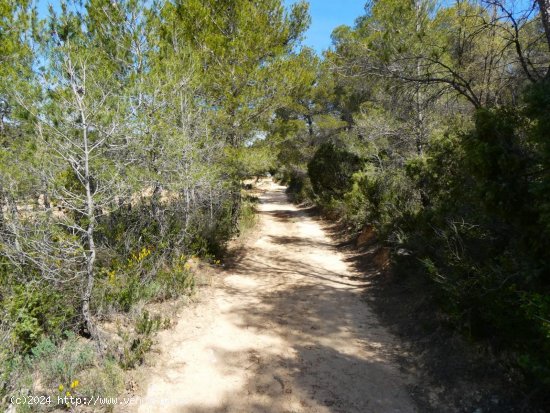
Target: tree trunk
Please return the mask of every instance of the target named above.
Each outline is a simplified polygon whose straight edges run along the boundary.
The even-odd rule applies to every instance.
[[[155,182],[153,191],[151,199],[151,204],[153,217],[160,225],[160,200],[161,196],[162,188],[159,182]]]
[[[6,207],[7,203],[5,200],[5,196],[2,184],[0,181],[0,231],[1,233],[5,225],[4,210]]]
[[[240,180],[239,182],[239,186],[233,188],[231,194],[231,220],[232,228],[236,231],[238,230],[240,213],[242,198],[241,200]]]
[[[209,207],[210,221],[210,225],[212,225],[214,217],[213,210],[213,204],[212,189],[213,188],[209,187]]]
[[[539,7],[541,15],[542,23],[544,28],[547,41],[549,47],[550,49],[550,0],[537,0]]]
[[[306,120],[307,122],[309,135],[310,139],[310,144],[313,140],[314,133],[313,128],[313,119],[311,114],[307,114],[306,116]]]
[[[550,0],[536,0],[539,6],[541,17],[542,22],[544,29],[549,49],[550,49]],[[546,79],[550,79],[550,67],[549,67],[546,74]]]
[[[86,281],[82,301],[82,313],[86,327],[91,337],[96,343],[99,349],[101,349],[101,343],[98,331],[93,320],[90,309],[90,304],[95,278],[95,271],[96,249],[94,236],[95,226],[95,219],[94,204],[89,181],[89,176],[87,172],[86,181],[87,215],[89,222],[86,233],[87,242],[86,265]]]
[[[22,249],[19,242],[20,236],[19,237],[18,220],[18,211],[16,202],[12,195],[6,192],[4,195],[4,199],[6,211],[10,216],[9,223],[9,228],[13,237],[13,240],[15,248],[18,253],[22,253]]]
[[[184,226],[186,232],[189,226],[191,210],[190,201],[189,187],[187,185],[184,190],[185,202],[185,219]]]
[[[84,112],[81,108],[82,132],[84,151],[83,150],[84,158],[84,183],[86,194],[86,216],[88,223],[86,230],[87,251],[86,254],[86,280],[82,300],[82,315],[87,329],[91,337],[95,342],[101,354],[102,351],[101,341],[98,330],[93,320],[90,309],[90,304],[95,278],[95,271],[96,249],[94,235],[96,221],[95,208],[95,204],[93,196],[92,179],[89,162],[90,158],[90,149],[88,139],[88,129],[87,120]]]

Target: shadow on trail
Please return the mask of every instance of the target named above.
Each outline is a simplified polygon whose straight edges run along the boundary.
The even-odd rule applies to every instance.
[[[241,387],[249,394],[256,394],[254,399],[230,400],[222,407],[189,406],[180,411],[191,413],[246,412],[289,413],[306,408],[308,412],[331,413],[369,413],[406,411],[393,409],[396,397],[393,374],[387,362],[393,350],[383,339],[375,321],[362,317],[362,313],[357,311],[357,297],[347,289],[317,284],[307,284],[279,290],[257,288],[256,292],[260,299],[256,305],[238,311],[233,314],[236,324],[243,330],[255,330],[260,334],[282,336],[288,347],[286,355],[258,353],[250,349],[243,364],[243,352],[225,351],[222,343],[212,351],[230,367],[224,373],[231,377],[232,371],[246,368],[248,379]],[[369,355],[369,359],[342,351],[350,343],[362,346]],[[299,406],[291,406],[288,395],[294,395]],[[246,295],[247,291],[228,289],[231,294]]]
[[[280,221],[285,222],[289,220],[298,220],[313,213],[314,208],[310,208],[308,209],[302,209],[295,211],[282,209],[267,211],[259,211],[259,215],[266,215],[275,218]]]
[[[385,367],[378,363],[368,363],[355,357],[340,353],[329,347],[319,346],[313,350],[305,346],[295,345],[293,350],[298,354],[298,358],[286,358],[269,356],[262,358],[251,352],[249,360],[250,364],[246,366],[250,371],[251,378],[244,386],[248,392],[257,394],[259,399],[250,403],[245,400],[233,400],[219,407],[189,406],[181,409],[181,413],[289,413],[306,408],[310,411],[322,413],[368,413],[393,412],[398,410],[384,409],[379,407],[391,405],[393,395],[376,393],[372,399],[363,398],[352,404],[342,398],[343,396],[330,388],[335,381],[348,388],[350,392],[361,392],[365,394],[373,394],[370,388],[357,389],[356,375],[363,375],[365,379],[387,374]],[[237,365],[241,359],[241,355],[230,352],[222,353],[221,356]],[[288,401],[288,396],[294,393],[300,394],[298,406],[292,406]],[[314,382],[309,377],[313,368],[317,370],[314,374],[322,376],[322,380]],[[283,371],[295,371],[289,380],[281,379]],[[311,367],[320,361],[322,367]]]
[[[260,238],[261,243],[269,244],[270,248],[262,248],[262,244],[248,247],[246,252],[228,268],[223,292],[237,297],[244,305],[227,310],[235,325],[244,332],[254,331],[258,336],[285,343],[284,354],[275,350],[259,353],[252,348],[246,351],[228,351],[223,344],[211,349],[225,363],[221,374],[231,377],[233,372],[246,370],[247,381],[239,385],[236,393],[244,392],[251,396],[238,399],[229,394],[223,407],[187,406],[180,413],[290,413],[298,411],[325,413],[413,412],[412,408],[400,409],[408,395],[396,383],[396,372],[389,364],[396,349],[361,299],[361,291],[367,283],[354,281],[358,279],[324,267],[307,254],[334,254],[336,246],[332,243],[300,236],[273,234],[269,233]],[[280,205],[280,209],[259,212],[280,225],[290,220],[307,217],[308,211],[290,209],[283,193],[274,193],[259,202]],[[231,284],[231,274],[240,279],[251,280],[245,284]],[[293,251],[287,257],[284,250]],[[302,260],[299,253],[306,250]]]
[[[273,243],[285,245],[289,245],[293,248],[306,247],[312,246],[310,247],[333,247],[333,243],[321,242],[316,242],[304,237],[286,236],[276,236],[270,235],[269,237]]]
[[[319,281],[326,281],[331,283],[344,285],[350,288],[360,289],[369,284],[368,282],[360,284],[347,282],[347,280],[356,280],[357,277],[344,275],[315,265],[305,263],[305,262],[288,258],[276,257],[277,263],[270,263],[267,259],[243,257],[239,264],[247,267],[238,270],[240,274],[255,275],[260,274],[267,277],[277,277],[281,275],[299,275],[307,279],[301,282],[311,285],[317,285]]]

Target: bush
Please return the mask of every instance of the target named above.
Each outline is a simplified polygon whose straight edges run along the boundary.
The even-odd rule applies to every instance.
[[[545,185],[544,154],[535,144],[539,118],[528,111],[527,116],[515,109],[478,110],[474,128],[467,133],[448,135],[446,140],[434,141],[429,150],[427,161],[410,165],[409,173],[424,185],[430,201],[408,228],[409,247],[422,257],[431,278],[439,288],[442,304],[460,329],[473,338],[487,340],[497,349],[511,351],[528,378],[541,385],[550,384],[550,362],[541,355],[550,353],[550,336],[548,332],[550,309],[547,299],[549,291],[548,274],[550,267],[546,255],[550,245],[544,231],[544,213],[546,194],[537,190]]]
[[[315,198],[309,177],[306,171],[300,168],[294,167],[289,170],[284,168],[280,178],[281,183],[287,185],[286,193],[287,193],[293,202],[304,203],[313,202],[314,198]]]
[[[255,205],[259,199],[246,196],[243,200],[241,207],[240,217],[239,222],[239,234],[245,233],[250,230],[256,225],[257,221],[257,216],[256,212]]]
[[[67,338],[60,346],[56,346],[48,339],[44,340],[31,351],[39,366],[40,374],[44,384],[50,389],[56,389],[60,386],[69,389],[72,383],[80,378],[79,375],[87,368],[94,366],[96,359],[96,354],[93,345],[88,341],[78,337],[69,332]]]
[[[11,377],[10,388],[13,395],[25,395],[50,396],[53,402],[51,406],[23,405],[17,405],[17,412],[22,413],[40,411],[49,411],[57,407],[57,397],[71,396],[80,397],[117,397],[123,389],[124,381],[122,371],[115,361],[109,358],[99,360],[93,344],[68,332],[66,339],[58,345],[47,338],[42,340],[25,359],[13,358],[12,362],[18,368],[18,374]],[[74,407],[67,405],[68,410]]]
[[[187,264],[184,264],[182,259],[179,263],[173,264],[170,268],[159,270],[153,283],[158,286],[158,290],[155,291],[154,298],[163,300],[165,299],[174,298],[191,293],[195,286],[195,279],[192,273],[187,268]]]
[[[115,360],[108,358],[101,362],[100,366],[89,369],[83,372],[79,383],[78,392],[78,396],[90,398],[92,397],[113,398],[119,397],[124,389],[124,372]],[[102,407],[110,412],[114,409],[114,405]]]
[[[163,300],[176,297],[189,292],[193,289],[194,285],[193,275],[185,265],[187,259],[185,255],[166,257],[162,254],[157,255],[151,248],[144,247],[139,251],[133,252],[124,265],[115,265],[110,269],[103,269],[97,283],[94,302],[97,306],[97,311],[116,311],[129,312],[136,303],[154,300]]]
[[[314,193],[319,197],[321,203],[329,203],[331,199],[342,199],[345,193],[350,189],[352,175],[361,168],[361,159],[357,156],[343,149],[337,147],[331,143],[325,143],[320,146],[308,164],[308,173]]]
[[[122,334],[125,344],[120,360],[120,365],[125,369],[133,368],[143,363],[146,353],[149,352],[153,344],[153,337],[156,332],[163,328],[167,328],[170,324],[170,319],[164,319],[159,315],[152,316],[145,310],[140,316],[136,322],[135,329],[135,336],[127,333]]]
[[[54,337],[59,337],[63,331],[72,327],[75,322],[76,309],[67,303],[62,294],[47,286],[28,286],[16,285],[6,298],[3,304],[10,323],[13,327],[12,332],[13,345],[22,352],[27,352],[37,345],[41,339],[47,336]]]

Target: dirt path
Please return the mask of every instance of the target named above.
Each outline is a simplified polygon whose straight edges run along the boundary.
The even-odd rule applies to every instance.
[[[283,188],[268,182],[268,190],[261,196],[259,234],[248,242],[245,255],[218,281],[218,285],[198,304],[183,311],[175,329],[161,333],[158,359],[144,396],[151,403],[140,405],[138,413],[212,413],[216,412],[247,413],[265,412],[274,413],[325,413],[412,412],[416,410],[407,392],[404,379],[389,359],[395,341],[380,325],[361,297],[364,284],[352,273],[319,224],[287,201]],[[172,402],[166,405],[159,405],[161,398]]]

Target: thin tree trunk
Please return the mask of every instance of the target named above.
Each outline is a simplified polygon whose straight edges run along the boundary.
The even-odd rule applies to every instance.
[[[231,220],[232,226],[234,230],[238,230],[240,212],[242,199],[241,200],[240,180],[239,184],[236,188],[234,187],[231,192]]]
[[[86,194],[86,216],[88,220],[88,224],[86,230],[87,245],[86,262],[86,280],[82,300],[82,315],[88,331],[91,337],[95,341],[100,352],[102,351],[101,342],[98,330],[91,315],[90,304],[95,278],[95,271],[96,249],[94,235],[96,221],[95,212],[95,205],[92,190],[91,174],[89,162],[90,158],[90,150],[88,138],[88,127],[85,112],[80,105],[80,112],[82,123],[82,133],[84,148],[84,182]]]
[[[7,206],[7,204],[2,184],[0,181],[0,233],[5,227],[5,223],[4,210]]]
[[[545,33],[549,49],[550,49],[550,0],[536,0],[539,6],[541,18]],[[547,79],[550,79],[550,68],[549,66],[546,76]]]
[[[158,221],[160,226],[160,200],[161,196],[162,188],[159,182],[155,182],[151,200],[152,211],[154,219]]]
[[[308,113],[306,116],[306,119],[308,127],[308,131],[311,143],[313,140],[314,133],[313,128],[313,120],[312,115]]]
[[[19,232],[17,224],[18,220],[18,211],[16,202],[12,195],[8,193],[5,193],[5,197],[4,199],[6,206],[7,211],[11,216],[9,220],[9,226],[10,230],[13,235],[14,245],[17,252],[21,254],[22,250],[19,240],[20,239]]]
[[[42,188],[38,197],[38,202],[40,198],[40,196],[42,196],[43,206],[45,210],[50,210],[51,208],[51,203],[47,187],[47,183],[45,178],[43,177],[41,180]]]
[[[213,204],[212,189],[213,188],[209,187],[209,195],[210,217],[210,225],[212,225],[213,219]]]
[[[542,22],[545,32],[545,33],[549,48],[550,48],[550,0],[537,0],[539,7],[541,15]]]
[[[190,201],[189,188],[187,185],[184,190],[185,202],[185,227],[184,227],[186,232],[188,228],[190,220]]]

